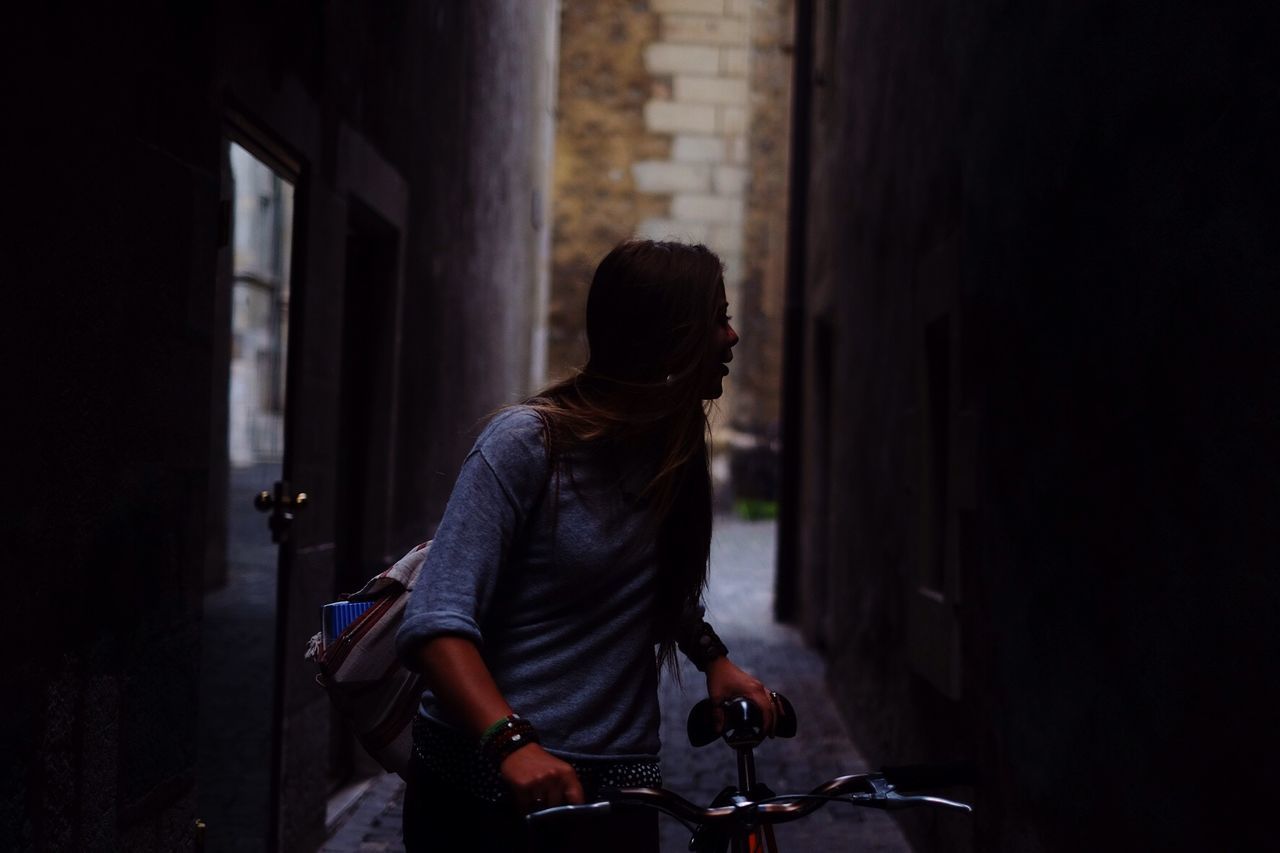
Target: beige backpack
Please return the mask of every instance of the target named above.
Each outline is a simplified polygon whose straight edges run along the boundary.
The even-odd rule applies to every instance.
[[[425,686],[421,674],[408,671],[396,657],[395,638],[409,596],[419,577],[431,543],[421,543],[385,571],[374,577],[359,591],[329,606],[339,612],[360,610],[346,605],[364,603],[369,606],[353,618],[338,615],[336,624],[329,624],[334,617],[327,612],[321,617],[327,627],[311,639],[305,656],[320,668],[316,680],[327,691],[335,707],[351,725],[365,749],[388,771],[406,775],[412,750],[412,725]]]

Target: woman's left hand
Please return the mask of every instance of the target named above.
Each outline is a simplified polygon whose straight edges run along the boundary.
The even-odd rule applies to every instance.
[[[714,712],[717,731],[723,730],[723,712],[719,706],[725,701],[737,697],[744,697],[760,708],[764,719],[764,731],[770,738],[774,735],[776,720],[776,708],[772,693],[757,679],[735,665],[726,657],[719,657],[707,664],[705,671],[708,694],[715,706]]]

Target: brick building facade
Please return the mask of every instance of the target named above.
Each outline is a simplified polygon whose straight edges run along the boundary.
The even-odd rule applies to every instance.
[[[586,291],[595,263],[617,242],[632,236],[705,243],[725,261],[727,294],[734,316],[747,319],[746,337],[715,423],[721,448],[764,446],[766,470],[778,415],[790,64],[790,3],[785,0],[661,0],[624,4],[594,1],[565,5],[562,21],[549,366],[552,375],[560,375],[582,362],[585,352],[581,323]]]

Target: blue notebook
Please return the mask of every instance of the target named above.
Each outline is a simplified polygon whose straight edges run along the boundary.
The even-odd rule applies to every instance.
[[[325,605],[322,609],[322,633],[324,646],[329,646],[364,613],[372,607],[375,602],[367,601],[354,602],[346,601],[340,601]]]

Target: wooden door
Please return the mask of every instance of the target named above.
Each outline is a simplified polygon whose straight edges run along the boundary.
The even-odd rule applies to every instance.
[[[276,748],[273,769],[276,815],[274,838],[280,851],[314,851],[324,839],[328,785],[329,701],[315,681],[315,665],[303,658],[308,639],[319,630],[321,606],[335,598],[336,460],[338,435],[338,391],[341,374],[341,314],[345,205],[342,199],[304,170],[299,183],[298,230],[286,424],[285,495],[307,494],[306,507],[296,511],[281,548],[277,634]]]

